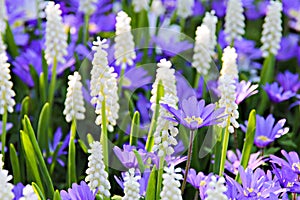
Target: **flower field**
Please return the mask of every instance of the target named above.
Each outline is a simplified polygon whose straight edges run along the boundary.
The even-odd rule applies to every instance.
[[[300,41],[300,0],[68,0],[54,1],[32,0],[0,0],[0,190],[0,200],[163,200],[300,200]]]

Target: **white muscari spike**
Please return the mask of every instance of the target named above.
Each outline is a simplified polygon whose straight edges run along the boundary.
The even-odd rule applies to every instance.
[[[113,126],[116,125],[116,121],[118,118],[118,112],[120,107],[118,102],[119,98],[118,96],[117,79],[117,75],[114,71],[114,68],[108,66],[107,53],[104,49],[108,48],[108,43],[107,45],[105,39],[101,41],[100,36],[96,39],[98,40],[93,42],[92,50],[95,51],[94,57],[92,63],[93,67],[91,71],[91,81],[90,86],[91,91],[90,93],[92,98],[91,101],[92,104],[96,105],[95,112],[98,115],[95,122],[98,126],[102,124],[102,104],[105,100],[106,114],[107,119],[108,123],[108,130],[113,132]]]
[[[85,117],[84,112],[85,114],[84,100],[82,90],[81,76],[78,72],[74,72],[74,75],[69,75],[68,78],[69,79],[65,104],[65,108],[63,112],[63,113],[66,117],[66,122],[70,122],[74,119],[79,120],[83,120]]]
[[[280,43],[282,35],[282,22],[281,17],[282,7],[282,3],[279,1],[271,1],[267,8],[267,14],[264,21],[262,35],[261,40],[262,44],[261,48],[262,54],[263,57],[267,57],[270,54],[274,54],[272,55],[276,56],[280,47]]]
[[[79,3],[79,11],[80,11],[87,15],[90,15],[94,13],[97,7],[96,4],[99,1],[97,0],[80,0]]]
[[[138,181],[141,177],[139,176],[135,176],[135,170],[136,169],[132,168],[127,172],[125,173],[124,184],[124,192],[125,196],[121,199],[124,200],[139,200],[140,198],[140,185]]]
[[[166,10],[161,0],[153,0],[151,6],[150,11],[151,9],[152,14],[153,12],[156,17],[157,17],[163,14],[165,11]]]
[[[223,184],[225,184],[225,180],[224,177],[217,178],[216,176],[211,176],[211,180],[208,185],[207,187],[208,187],[206,192],[207,196],[205,199],[206,200],[216,200],[214,199],[223,200],[228,200],[228,197],[223,193],[227,191],[227,187]]]
[[[230,43],[236,39],[239,40],[243,37],[242,36],[245,32],[245,17],[243,14],[244,9],[243,8],[242,1],[240,0],[229,0],[227,4],[226,14],[225,19],[225,27],[224,31],[226,35],[226,40],[229,44]]]
[[[218,88],[221,94],[221,97],[219,101],[219,107],[224,107],[225,109],[225,114],[229,115],[223,119],[223,123],[220,124],[221,127],[225,128],[227,124],[227,119],[229,116],[230,120],[230,125],[228,129],[230,133],[234,133],[234,128],[238,128],[240,124],[236,121],[239,117],[238,106],[235,102],[235,99],[236,83],[238,79],[238,73],[236,61],[237,57],[236,50],[232,47],[226,47],[224,50],[222,59],[223,63],[219,79],[219,83]]]
[[[11,81],[10,68],[9,70],[10,65],[11,64],[7,63],[7,58],[5,54],[0,54],[0,72],[1,70],[0,77],[0,98],[1,96],[0,103],[0,114],[3,115],[4,113],[5,107],[9,113],[12,113],[13,111],[13,106],[15,105],[15,101],[13,98],[15,95],[15,93],[12,88],[13,86],[13,82]]]
[[[45,10],[47,22],[46,23],[46,38],[45,47],[46,45],[45,53],[45,57],[47,61],[48,65],[53,64],[55,59],[59,62],[61,63],[65,63],[65,59],[64,56],[67,55],[67,35],[64,30],[64,24],[63,24],[61,15],[62,11],[60,9],[60,5],[55,3],[51,1],[49,1],[47,6]]]
[[[6,7],[5,0],[0,0],[0,35],[5,32],[6,28],[7,12]]]
[[[35,192],[34,191],[32,186],[30,185],[26,185],[23,189],[22,194],[23,192],[23,197],[22,197],[18,200],[38,200],[39,198]]]
[[[165,167],[164,170],[165,172],[162,177],[163,177],[163,186],[160,196],[162,200],[182,200],[181,192],[180,187],[180,180],[184,179],[183,178],[181,174],[179,174],[181,171],[181,169],[179,168],[174,169],[174,166],[172,165],[169,167]]]
[[[192,15],[193,11],[194,4],[194,0],[177,0],[177,15],[180,17],[185,19],[186,18]]]
[[[97,141],[94,142],[90,144],[91,149],[88,150],[88,153],[92,154],[88,157],[88,168],[86,171],[87,175],[85,179],[85,180],[88,184],[89,187],[93,190],[94,190],[98,189],[98,193],[103,200],[103,197],[110,197],[110,191],[109,193],[110,187],[111,189],[110,183],[108,180],[108,174],[105,170],[105,167],[103,159],[103,152],[101,143]]]
[[[204,76],[206,76],[210,67],[211,60],[211,51],[210,53],[211,46],[210,48],[211,42],[211,36],[210,31],[206,25],[202,25],[198,27],[197,26],[196,35],[194,48],[194,52],[192,66],[196,69],[198,73]]]
[[[136,54],[134,49],[134,45],[133,36],[131,32],[131,25],[130,27],[131,18],[123,11],[121,11],[117,13],[115,28],[116,26],[115,48],[114,57],[116,60],[116,65],[121,65],[124,69],[127,64],[131,66],[132,64],[133,66],[133,61],[136,57]]]
[[[137,13],[143,10],[147,10],[149,6],[149,0],[132,0],[132,3],[134,7],[134,11]]]
[[[4,164],[2,160],[3,157],[1,153],[0,155],[0,199],[3,200],[10,200],[14,199],[14,193],[12,192],[13,186],[14,188],[13,184],[9,183],[9,181],[11,181],[13,177],[10,175],[8,175],[8,171],[2,168]]]
[[[175,70],[171,68],[172,64],[171,62],[166,60],[167,59],[162,59],[158,64],[158,67],[156,75],[156,79],[152,87],[151,94],[150,102],[152,103],[151,108],[155,111],[156,97],[158,87],[158,83],[161,81],[162,85],[164,89],[164,95],[160,101],[160,103],[164,103],[175,108],[177,108],[178,99],[177,94],[176,85]],[[178,130],[176,127],[177,123],[166,119],[166,117],[173,117],[168,111],[163,108],[162,107],[159,112],[156,129],[154,133],[154,142],[153,151],[158,151],[158,156],[163,157],[167,155],[171,155],[174,151],[173,146],[177,145],[177,140],[174,138],[178,135]]]
[[[204,17],[203,20],[203,25],[207,26],[208,30],[209,28],[210,34],[209,45],[208,47],[210,51],[211,56],[214,56],[215,52],[214,50],[217,43],[216,30],[216,25],[218,21],[218,19],[215,15],[215,11],[213,10],[209,11],[211,12],[206,12]]]

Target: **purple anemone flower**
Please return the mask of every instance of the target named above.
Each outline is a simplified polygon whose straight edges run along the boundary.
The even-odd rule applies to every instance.
[[[276,57],[278,61],[285,61],[297,56],[298,40],[299,42],[298,34],[290,34],[287,36],[282,38],[281,42],[280,43],[280,48],[278,53]]]
[[[202,187],[202,188],[208,184],[209,183],[208,181],[211,175],[210,173],[207,177],[203,172],[199,172],[198,175],[195,170],[191,168],[189,171],[187,178],[187,182],[191,184],[194,188],[199,189]]]
[[[135,148],[135,147],[128,145],[123,145],[123,150],[122,150],[117,146],[116,145],[113,149],[115,154],[123,165],[125,167],[129,169],[130,168],[138,168],[138,164],[137,159],[133,151]]]
[[[140,67],[141,68],[133,68],[128,71],[124,74],[123,87],[133,91],[137,89],[152,83],[152,77],[148,75],[148,72],[144,69]]]
[[[296,93],[300,88],[300,85],[299,74],[294,74],[289,71],[285,71],[284,73],[279,73],[277,76],[277,80],[280,84],[282,87],[284,91],[291,91]]]
[[[244,81],[244,80],[238,83],[237,82],[236,89],[236,98],[235,102],[238,104],[239,104],[247,98],[253,95],[258,93],[258,90],[255,90],[259,87],[258,86],[257,84],[253,85],[251,85],[251,82],[248,82]]]
[[[272,162],[277,164],[283,167],[284,166],[291,168],[293,171],[299,175],[300,175],[300,161],[299,157],[297,153],[293,151],[288,153],[284,150],[281,150],[282,155],[286,158],[287,161],[274,155],[270,155],[271,161]]]
[[[298,193],[300,193],[300,183],[298,179],[298,174],[294,172],[291,168],[284,166],[281,167],[281,169],[277,168],[274,164],[272,165],[273,171],[273,172],[277,178],[282,188],[286,188],[289,192]]]
[[[256,115],[256,132],[255,136],[254,143],[256,146],[261,148],[265,147],[274,141],[275,139],[280,137],[285,134],[289,131],[289,128],[283,128],[284,125],[287,119],[283,119],[279,120],[275,125],[275,119],[272,114],[269,114],[267,118],[261,117],[263,116]],[[248,125],[248,121],[246,121],[245,124],[247,126],[241,125],[241,130],[245,133]]]
[[[205,101],[201,99],[198,103],[196,96],[193,96],[183,100],[180,106],[181,108],[180,110],[176,110],[176,109],[166,104],[161,104],[164,108],[172,114],[173,114],[176,119],[177,120],[171,118],[170,120],[176,121],[176,120],[180,123],[191,130],[195,130],[202,127],[207,126],[214,125],[220,123],[219,119],[223,117],[219,116],[224,112],[224,108],[222,108],[215,110],[216,105],[214,104],[210,104],[206,106],[205,105]]]
[[[18,184],[14,186],[13,190],[12,190],[15,196],[13,200],[19,200],[22,196],[23,198],[23,188],[25,187],[22,183],[18,183]]]
[[[269,98],[272,102],[277,103],[290,99],[290,98],[295,96],[295,93],[292,91],[284,91],[282,86],[281,88],[277,82],[275,82],[271,84],[267,83],[263,88],[266,92]]]
[[[240,165],[241,157],[242,157],[241,153],[239,149],[237,149],[235,154],[232,150],[227,151],[227,159],[225,163],[225,168],[230,172],[233,174],[237,174],[238,173],[238,169]],[[264,157],[259,155],[262,153],[258,152],[250,155],[249,161],[247,167],[253,170],[264,164],[267,159]]]
[[[63,200],[94,200],[96,195],[96,192],[98,191],[93,192],[89,187],[84,181],[81,181],[80,185],[79,185],[75,183],[72,184],[72,188],[69,188],[67,192],[63,190],[60,192],[61,198]]]

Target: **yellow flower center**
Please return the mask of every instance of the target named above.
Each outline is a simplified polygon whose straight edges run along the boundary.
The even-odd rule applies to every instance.
[[[183,119],[189,124],[191,124],[193,122],[197,122],[198,125],[201,125],[203,123],[203,119],[201,117],[197,117],[193,116],[191,117],[187,117]]]
[[[200,186],[205,186],[206,184],[206,182],[205,181],[201,181],[200,184]]]
[[[270,140],[268,137],[264,136],[259,136],[258,139],[262,141],[266,142]]]
[[[293,163],[292,167],[294,171],[295,170],[299,170],[300,172],[300,163],[299,162],[297,163]]]
[[[288,182],[287,187],[293,187],[294,183],[290,182]]]

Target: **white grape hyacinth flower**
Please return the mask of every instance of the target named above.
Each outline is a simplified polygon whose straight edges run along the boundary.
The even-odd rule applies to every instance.
[[[136,57],[135,49],[135,45],[133,40],[133,36],[131,32],[131,25],[130,27],[131,18],[123,11],[119,11],[116,17],[116,25],[115,23],[116,31],[115,43],[114,50],[115,48],[114,57],[116,60],[116,65],[121,65],[124,69],[128,64],[129,66],[133,65],[133,61]]]
[[[127,172],[125,173],[124,184],[124,192],[125,196],[121,199],[124,200],[139,200],[140,198],[140,185],[138,181],[139,181],[141,177],[139,176],[135,176],[135,170],[136,169],[132,168]]]
[[[80,11],[87,15],[90,15],[94,13],[97,7],[96,4],[99,1],[97,0],[80,0],[79,3],[79,11]]]
[[[207,187],[208,187],[206,192],[207,196],[205,199],[206,200],[216,200],[214,199],[223,200],[228,200],[228,197],[223,193],[227,191],[227,187],[225,185],[225,181],[224,177],[220,177],[218,178],[215,176],[211,176],[211,180],[208,185]]]
[[[215,51],[214,50],[216,46],[217,42],[216,31],[216,25],[218,21],[218,19],[215,15],[215,11],[213,10],[209,11],[211,12],[206,12],[204,17],[203,20],[203,25],[207,26],[210,32],[209,46],[208,46],[211,56],[213,56],[215,55]]]
[[[149,0],[132,0],[132,3],[134,7],[134,11],[137,13],[142,11],[143,10],[147,10],[149,7]]]
[[[244,10],[243,8],[242,1],[240,0],[229,0],[227,4],[226,14],[225,19],[225,27],[224,31],[226,35],[226,40],[229,44],[235,40],[237,39],[238,40],[242,39],[242,36],[245,32],[245,17],[243,14]]]
[[[279,1],[270,1],[270,3],[267,8],[267,14],[264,21],[262,35],[261,40],[262,44],[261,49],[263,58],[264,57],[268,57],[270,53],[276,56],[278,52],[280,48],[280,43],[282,36],[282,19],[281,21],[282,3]]]
[[[230,119],[230,124],[228,128],[229,132],[232,133],[234,132],[234,128],[238,128],[240,124],[236,121],[239,117],[238,106],[235,101],[236,95],[235,95],[237,79],[238,79],[238,73],[236,61],[237,57],[236,50],[232,47],[226,47],[224,50],[222,59],[223,63],[222,68],[220,74],[218,88],[221,94],[221,97],[219,101],[219,107],[221,107],[225,108],[225,113],[223,114],[227,114]],[[223,123],[220,124],[221,127],[225,128],[227,124],[227,117],[223,119]]]
[[[1,98],[0,103],[0,114],[3,115],[5,110],[5,109],[10,113],[14,112],[13,111],[13,108],[15,104],[14,96],[16,95],[12,88],[13,86],[13,82],[11,81],[10,68],[9,70],[10,65],[11,64],[7,63],[7,58],[5,54],[0,54],[0,72],[1,70],[0,77],[0,94]]]
[[[157,17],[161,16],[160,15],[164,14],[166,9],[165,8],[161,0],[153,0],[151,6],[150,11]]]
[[[7,12],[6,3],[5,5],[5,0],[0,0],[0,35],[5,32],[6,28]]]
[[[65,108],[63,112],[63,113],[66,117],[66,121],[69,122],[73,120],[81,120],[85,119],[85,114],[84,114],[86,110],[84,106],[84,100],[82,91],[82,87],[81,78],[80,74],[76,71],[75,73],[74,71],[74,75],[69,75],[68,78],[69,79],[65,104]]]
[[[61,15],[62,11],[60,9],[60,5],[55,3],[51,1],[49,1],[47,6],[45,10],[46,14],[46,36],[45,47],[46,45],[45,53],[45,57],[47,61],[48,65],[53,64],[55,60],[61,63],[65,63],[65,58],[63,57],[67,55],[67,34],[64,30],[64,24],[63,24]]]
[[[171,62],[165,59],[161,59],[156,72],[156,79],[152,87],[151,93],[152,95],[150,99],[151,105],[152,110],[155,110],[158,86],[160,81],[164,89],[164,95],[160,101],[160,103],[165,103],[172,107],[177,109],[177,105],[178,101],[176,86],[175,70],[171,68],[172,64]],[[177,145],[177,141],[175,137],[178,135],[177,123],[166,119],[165,117],[173,117],[168,111],[161,107],[159,110],[159,113],[156,128],[154,132],[154,142],[153,151],[158,151],[158,156],[163,157],[167,155],[171,155],[174,151],[173,146]]]
[[[98,190],[98,193],[102,199],[105,197],[109,198],[110,197],[110,193],[109,191],[111,187],[110,183],[108,179],[108,174],[105,170],[105,165],[103,159],[103,152],[101,143],[97,141],[95,141],[89,145],[91,147],[88,151],[88,153],[92,154],[88,157],[88,168],[86,171],[87,175],[85,179],[85,180],[88,184],[89,187],[93,190]]]
[[[195,69],[196,67],[197,72],[205,77],[208,73],[209,68],[210,70],[210,64],[212,60],[211,57],[210,47],[211,43],[211,36],[210,31],[207,26],[203,24],[202,26],[197,27],[196,34],[194,49],[194,51],[192,65]]]
[[[12,184],[8,182],[12,180],[12,175],[8,175],[8,170],[3,169],[4,164],[2,160],[3,156],[4,155],[0,154],[0,199],[3,200],[10,200],[14,199],[14,193],[12,192],[13,186],[14,188],[13,184]]]
[[[177,0],[177,15],[182,18],[184,19],[192,15],[193,14],[194,0]]]
[[[180,180],[184,179],[182,178],[184,177],[180,174],[179,173],[181,172],[181,168],[178,168],[174,169],[174,165],[169,166],[171,167],[165,167],[164,170],[165,172],[162,177],[163,177],[163,186],[160,196],[162,200],[182,200],[182,196],[180,188]]]
[[[22,197],[18,200],[38,200],[39,198],[35,192],[34,191],[33,187],[30,185],[26,185],[23,189],[22,194],[23,192],[23,197]]]
[[[91,103],[96,106],[95,111],[97,117],[95,122],[98,126],[102,124],[102,104],[105,103],[105,107],[106,115],[108,123],[108,131],[112,132],[118,118],[118,112],[120,107],[118,101],[119,100],[117,82],[117,75],[114,71],[114,68],[108,66],[107,53],[104,49],[108,48],[108,44],[106,43],[106,39],[101,40],[99,36],[97,39],[98,40],[93,42],[92,50],[95,51],[94,57],[92,63],[93,66],[91,72],[90,93],[92,98]]]

